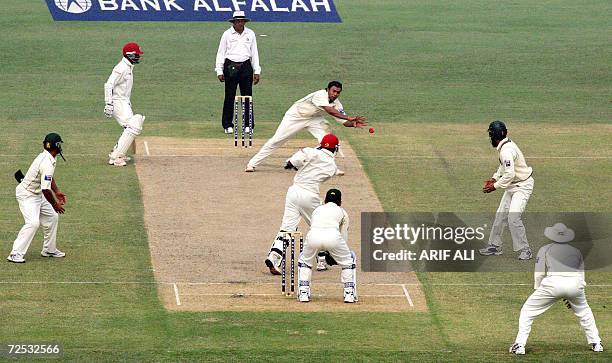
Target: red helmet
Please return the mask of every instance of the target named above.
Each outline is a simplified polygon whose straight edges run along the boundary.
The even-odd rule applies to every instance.
[[[133,42],[132,42],[125,44],[123,48],[123,54],[124,56],[128,54],[129,53],[141,55],[144,54],[141,50],[138,44]]]
[[[339,140],[336,135],[332,134],[326,134],[322,139],[320,143],[320,147],[327,149],[334,149],[338,146],[339,142]]]

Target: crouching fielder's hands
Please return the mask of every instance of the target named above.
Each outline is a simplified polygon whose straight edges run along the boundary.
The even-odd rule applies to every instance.
[[[483,193],[490,193],[496,190],[495,186],[494,188],[494,183],[497,181],[493,178],[488,178],[490,179],[485,180],[484,185],[482,189]]]
[[[109,118],[113,116],[112,115],[114,110],[114,108],[112,104],[106,104],[104,108],[104,112],[105,116]]]

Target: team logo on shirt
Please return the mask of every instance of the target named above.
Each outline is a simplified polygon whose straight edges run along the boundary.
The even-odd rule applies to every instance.
[[[506,167],[510,167],[511,165],[511,161],[507,160],[504,162]]]
[[[52,176],[50,175],[45,175],[44,178],[45,181],[50,181],[52,180]]]

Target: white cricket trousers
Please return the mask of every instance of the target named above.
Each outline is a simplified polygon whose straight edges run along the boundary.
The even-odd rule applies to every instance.
[[[261,164],[262,161],[270,155],[278,148],[285,144],[288,139],[292,137],[300,131],[306,129],[320,142],[323,137],[331,131],[325,119],[321,117],[309,118],[300,118],[286,113],[283,118],[275,133],[249,161],[247,166],[256,167]]]
[[[525,345],[529,335],[533,321],[538,316],[546,311],[557,301],[564,298],[570,302],[572,311],[579,319],[580,324],[586,336],[588,344],[601,342],[592,311],[587,302],[584,290],[586,283],[581,278],[561,276],[547,276],[542,280],[541,284],[525,302],[521,310],[519,320],[519,329],[515,342],[520,344]]]
[[[313,210],[322,204],[319,195],[295,185],[291,185],[288,189],[286,196],[284,212],[279,232],[272,243],[271,251],[276,251],[280,255],[285,247],[284,242],[285,236],[284,232],[296,231],[302,217],[310,226]]]
[[[512,238],[514,251],[519,251],[525,248],[529,248],[525,227],[522,221],[522,216],[533,190],[534,183],[534,179],[531,177],[526,180],[515,185],[510,186],[505,190],[496,213],[489,238],[489,244],[501,247],[502,243],[502,234],[507,224]]]
[[[43,230],[43,250],[52,253],[56,251],[56,240],[59,217],[51,205],[46,199],[43,194],[35,194],[28,191],[19,184],[16,189],[16,198],[18,202],[20,210],[23,216],[25,223],[14,242],[11,254],[16,253],[25,255],[39,227],[42,226]]]
[[[331,256],[338,264],[342,268],[341,277],[341,282],[347,287],[351,287],[356,288],[356,267],[355,254],[351,252],[339,231],[335,228],[323,229],[316,228],[309,231],[306,237],[303,251],[300,256],[298,262],[298,286],[303,287],[310,287],[310,283],[312,275],[312,267],[316,264],[318,251],[328,251]]]
[[[134,116],[130,102],[125,100],[115,99],[113,101],[113,116],[120,126],[124,127],[124,128],[128,126],[128,120]]]

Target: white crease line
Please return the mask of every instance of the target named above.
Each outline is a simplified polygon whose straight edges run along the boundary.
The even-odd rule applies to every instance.
[[[145,151],[147,156],[150,156],[150,152],[149,148],[148,143],[147,141],[144,141]]]
[[[407,288],[405,284],[403,284],[401,285],[404,292],[404,294],[408,302],[411,307],[414,307],[414,304],[410,296]]]
[[[239,298],[240,297],[254,297],[259,296],[263,297],[272,296],[283,296],[283,294],[281,293],[272,294],[268,293],[203,293],[187,294],[183,293],[182,296],[230,296]],[[404,294],[359,294],[358,297],[374,297],[372,298],[381,297],[406,298]],[[336,295],[314,294],[311,296],[322,297],[331,296],[336,297]]]
[[[100,285],[105,284],[128,285],[132,284],[151,285],[172,285],[176,284],[191,285],[280,285],[276,282],[239,282],[235,283],[229,282],[175,282],[153,281],[149,282],[143,281],[0,281],[0,284],[14,284],[16,285],[23,284],[85,284]],[[533,286],[533,283],[431,283],[426,286],[445,286],[468,287],[478,287],[501,286],[505,287],[522,286]],[[358,286],[421,286],[426,285],[421,283],[359,283]],[[612,284],[587,284],[587,287],[612,287]],[[317,282],[317,285],[341,285],[341,283],[323,282]]]
[[[177,306],[180,306],[181,304],[180,298],[179,295],[178,287],[176,283],[173,284],[173,285],[175,297]]]

